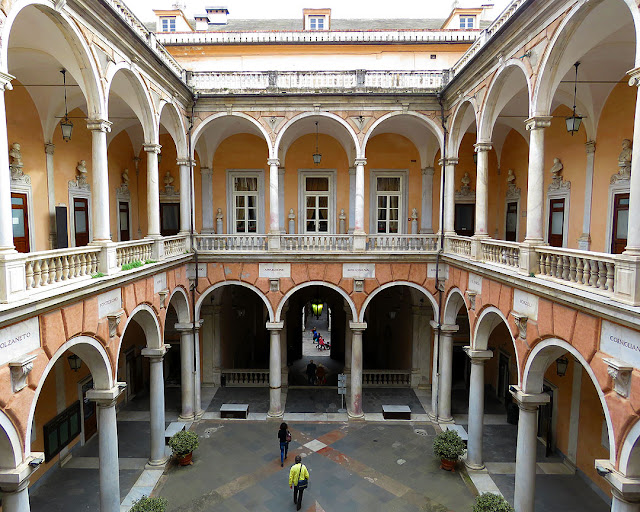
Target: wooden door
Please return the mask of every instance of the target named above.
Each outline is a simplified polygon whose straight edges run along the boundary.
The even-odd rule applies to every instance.
[[[464,236],[474,236],[475,220],[475,204],[463,204],[455,204],[455,230],[457,235]]]
[[[160,203],[161,236],[170,236],[178,234],[180,225],[180,203]]]
[[[26,253],[30,251],[29,238],[29,224],[27,198],[27,194],[17,193],[11,193],[12,214],[13,236],[13,241],[17,251],[22,253]]]
[[[564,223],[564,206],[565,202],[564,199],[550,199],[548,236],[548,241],[551,246],[556,247],[563,247]]]
[[[629,209],[629,193],[625,193],[623,194],[616,194],[614,197],[614,202],[613,223],[611,252],[614,254],[619,254],[623,252],[627,244],[628,221]]]
[[[507,203],[506,214],[506,221],[505,240],[510,241],[517,242],[517,202],[511,202]]]
[[[123,201],[119,203],[119,221],[120,237],[120,241],[128,241],[132,238],[130,238],[129,207],[129,203]]]
[[[88,199],[84,198],[74,198],[73,203],[74,226],[75,234],[75,243],[76,247],[86,246],[89,242],[89,222]]]
[[[90,379],[82,385],[83,422],[84,443],[86,443],[97,431],[97,419],[95,402],[91,401],[86,398],[86,392],[93,388],[93,380]]]

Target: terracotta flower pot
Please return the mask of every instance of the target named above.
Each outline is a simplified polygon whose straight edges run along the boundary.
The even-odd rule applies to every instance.
[[[177,455],[179,465],[182,466],[191,465],[192,463],[192,458],[193,452],[189,452],[189,453],[182,455]]]
[[[448,471],[455,472],[456,460],[453,460],[441,459],[441,463],[440,468]]]

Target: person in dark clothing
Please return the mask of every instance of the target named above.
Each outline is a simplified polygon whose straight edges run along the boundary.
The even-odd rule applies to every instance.
[[[283,461],[287,458],[289,443],[291,440],[291,435],[288,429],[287,423],[283,422],[281,424],[277,435],[280,443],[281,463],[281,467],[283,467]]]
[[[310,361],[306,368],[306,373],[308,377],[308,383],[309,385],[313,385],[315,384],[317,367],[313,362],[313,360],[310,360]]]

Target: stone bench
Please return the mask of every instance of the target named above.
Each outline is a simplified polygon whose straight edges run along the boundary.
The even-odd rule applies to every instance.
[[[451,430],[457,432],[460,437],[463,441],[466,447],[468,440],[468,434],[465,429],[461,425],[453,424],[446,424],[442,426],[447,430]]]
[[[248,415],[249,404],[222,404],[220,408],[220,418],[239,418],[246,419]]]
[[[394,419],[411,420],[411,411],[409,406],[403,405],[382,405],[383,415],[383,419]]]
[[[185,430],[186,424],[183,422],[171,422],[165,431],[165,444],[168,444],[169,439],[175,434],[180,431]]]

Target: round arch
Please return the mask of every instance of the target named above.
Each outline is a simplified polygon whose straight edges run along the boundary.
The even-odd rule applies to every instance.
[[[215,290],[224,286],[233,285],[241,286],[249,289],[256,293],[263,301],[267,309],[269,316],[269,321],[274,322],[274,313],[271,304],[262,291],[253,285],[242,281],[232,280],[228,280],[217,283],[211,286],[202,292],[196,303],[195,311],[196,321],[200,320],[200,310],[205,299]]]
[[[452,157],[457,157],[462,140],[469,127],[475,122],[477,132],[476,139],[481,140],[479,131],[478,110],[476,102],[472,98],[466,97],[458,104],[457,108],[453,114],[451,124],[451,135],[449,142],[448,155]],[[471,111],[472,116],[468,116]]]
[[[626,435],[619,455],[619,470],[625,477],[636,477],[640,476],[640,421],[636,421]]]
[[[605,417],[610,443],[610,462],[615,465],[616,455],[616,442],[610,413],[606,403],[605,396],[595,375],[590,365],[581,353],[573,346],[565,341],[558,338],[548,338],[538,343],[528,355],[521,380],[523,392],[533,394],[542,392],[544,374],[549,365],[559,357],[568,352],[580,363],[589,376],[597,392]]]
[[[310,281],[298,285],[289,290],[280,301],[276,311],[275,322],[280,322],[282,310],[288,299],[296,292],[304,288],[312,286],[322,286],[333,290],[339,293],[350,307],[352,314],[352,320],[355,322],[358,318],[356,306],[347,293],[342,289],[334,284],[322,281]]]
[[[438,306],[434,297],[423,287],[415,283],[406,281],[395,281],[384,284],[372,291],[366,298],[361,307],[358,322],[364,322],[364,316],[367,308],[372,299],[379,293],[386,289],[396,286],[405,286],[413,288],[419,291],[426,296],[430,303],[434,312],[434,318],[438,318]]]
[[[355,152],[355,158],[361,158],[361,155],[357,136],[347,121],[333,113],[327,112],[306,112],[297,115],[287,121],[278,134],[273,149],[273,153],[271,158],[280,158],[282,166],[284,165],[285,155],[288,148],[283,143],[284,137],[297,122],[312,117],[325,117],[337,123],[343,127],[346,132],[347,138],[353,145],[353,149]],[[341,143],[348,157],[351,152],[344,139],[334,134],[329,134]],[[281,157],[280,152],[284,152]]]
[[[176,146],[178,159],[188,159],[188,151],[186,135],[186,130],[183,117],[176,105],[165,100],[161,100],[158,112],[158,122],[163,124],[173,139]],[[167,122],[165,124],[162,120],[166,111]],[[159,134],[159,125],[157,128]]]
[[[462,291],[456,287],[451,289],[450,290],[445,303],[443,319],[443,323],[446,325],[456,325],[457,314],[463,306],[468,317],[468,309]]]
[[[392,112],[382,116],[373,123],[365,135],[362,144],[360,151],[361,157],[365,158],[366,152],[366,148],[369,140],[373,135],[375,130],[383,123],[398,116],[407,116],[413,118],[427,128],[427,130],[435,136],[439,147],[434,151],[434,156],[439,148],[442,154],[444,142],[444,136],[441,128],[435,121],[428,117],[417,112]],[[420,149],[414,141],[414,145]],[[427,162],[423,162],[423,166],[427,164]]]
[[[122,340],[131,321],[135,320],[143,330],[146,338],[146,346],[149,348],[161,348],[163,339],[161,334],[160,325],[156,312],[149,304],[143,303],[135,308],[128,317],[122,332],[118,348],[116,361],[119,361]]]
[[[94,389],[107,390],[113,388],[115,381],[112,369],[112,364],[104,346],[97,339],[82,335],[72,338],[59,347],[47,364],[41,376],[31,404],[27,424],[24,449],[27,456],[31,445],[31,426],[33,422],[36,407],[40,393],[48,375],[57,361],[68,350],[79,356],[88,365],[94,384]]]
[[[93,118],[106,119],[107,113],[105,97],[100,86],[100,75],[97,64],[86,40],[77,25],[67,13],[55,8],[57,3],[52,0],[18,0],[12,5],[0,31],[0,40],[4,42],[0,51],[0,71],[9,75],[8,64],[8,56],[11,32],[17,17],[28,7],[34,7],[44,14],[54,19],[74,55],[78,67],[78,71],[82,77],[82,83],[86,88],[84,92],[87,103],[87,118]]]
[[[189,301],[188,295],[185,289],[181,286],[176,286],[167,299],[167,304],[172,305],[176,311],[179,323],[187,323],[191,321]]]
[[[0,469],[14,469],[23,461],[21,441],[15,426],[8,416],[4,412],[0,411]]]

